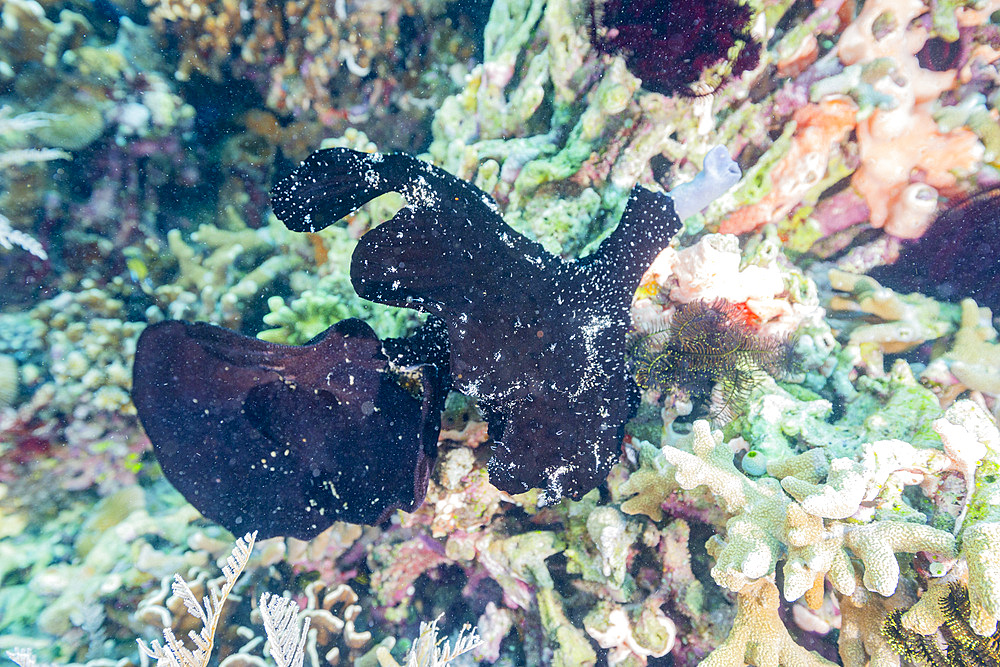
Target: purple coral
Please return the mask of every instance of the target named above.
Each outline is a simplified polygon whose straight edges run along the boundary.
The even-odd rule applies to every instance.
[[[985,188],[955,203],[941,213],[923,236],[904,245],[895,264],[876,268],[869,274],[884,285],[901,292],[920,292],[942,300],[955,301],[969,297],[997,312],[1000,307],[1000,285],[995,278],[1000,268],[1000,244],[997,239],[1000,228],[1000,183]]]
[[[629,70],[642,80],[643,87],[651,91],[666,94],[694,94],[688,86],[700,80],[705,69],[730,59],[730,49],[742,42],[744,46],[731,64],[729,75],[736,76],[755,67],[759,61],[760,45],[751,38],[749,31],[752,12],[749,7],[734,0],[706,0],[702,2],[681,2],[674,0],[591,0],[591,41],[595,48],[604,53],[624,56]]]

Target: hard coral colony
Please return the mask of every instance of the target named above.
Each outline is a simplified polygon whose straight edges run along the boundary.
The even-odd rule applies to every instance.
[[[546,0],[372,2],[147,0],[143,3],[0,0],[0,271],[8,277],[0,303],[0,645],[23,667],[47,661],[128,665],[360,665],[436,664],[792,666],[996,665],[1000,621],[1000,348],[996,326],[996,210],[1000,163],[1000,4],[994,0],[767,0],[690,2]]]

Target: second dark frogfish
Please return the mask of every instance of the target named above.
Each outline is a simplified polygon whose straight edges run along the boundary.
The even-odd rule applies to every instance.
[[[165,476],[197,509],[235,534],[256,529],[262,539],[278,535],[310,539],[337,521],[375,525],[397,509],[414,510],[423,502],[436,449],[446,388],[447,358],[440,353],[448,345],[435,319],[430,320],[410,338],[380,341],[368,325],[357,319],[342,320],[302,347],[267,343],[214,325],[171,320],[148,326],[138,340],[134,364],[132,398]],[[396,369],[405,370],[415,382],[400,383]]]

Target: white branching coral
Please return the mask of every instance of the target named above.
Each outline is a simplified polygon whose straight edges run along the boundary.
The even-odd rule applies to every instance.
[[[876,441],[867,445],[860,461],[845,457],[834,458],[830,463],[825,482],[821,484],[798,478],[794,473],[780,478],[783,489],[802,504],[803,509],[811,514],[828,519],[844,519],[855,517],[862,509],[862,504],[873,502],[887,484],[898,481],[907,485],[916,484],[923,480],[925,474],[943,472],[949,465],[946,457],[938,450],[914,447],[908,443],[897,439]]]
[[[278,667],[303,667],[305,644],[308,638],[310,620],[307,616],[300,625],[299,620],[299,608],[294,600],[264,592],[261,597],[259,609],[266,633],[269,639],[269,652]]]
[[[732,631],[727,639],[705,660],[700,663],[700,667],[741,667],[746,664],[786,667],[823,667],[835,664],[797,645],[792,638],[778,615],[779,593],[772,579],[767,577],[745,586],[737,595],[737,614]]]
[[[47,254],[41,244],[35,238],[24,232],[13,228],[9,219],[0,213],[0,246],[7,249],[11,249],[16,246],[22,248],[38,258],[43,260],[47,259]]]
[[[46,148],[7,147],[12,143],[23,140],[30,132],[48,125],[55,115],[35,112],[13,116],[10,106],[2,106],[0,110],[0,146],[5,146],[6,150],[0,150],[0,169],[60,159],[71,159],[70,154],[62,150]],[[18,246],[42,260],[47,260],[47,254],[39,241],[27,233],[14,228],[10,220],[4,215],[0,213],[0,246],[8,250]]]
[[[157,667],[206,667],[210,658],[221,610],[250,557],[256,536],[256,531],[239,538],[223,569],[225,583],[220,593],[214,590],[199,603],[187,582],[176,574],[172,587],[173,593],[183,600],[188,613],[202,623],[202,630],[197,633],[190,631],[189,636],[196,647],[193,651],[186,647],[182,641],[177,639],[170,627],[164,629],[164,645],[155,640],[148,646],[137,639],[140,650],[146,655],[157,660]],[[272,640],[272,646],[280,643]]]
[[[473,650],[482,643],[475,628],[468,625],[463,626],[453,646],[448,640],[438,638],[438,618],[429,623],[421,621],[419,633],[406,657],[404,665],[401,665],[393,659],[387,650],[380,648],[376,650],[376,656],[381,667],[445,667],[457,657]]]
[[[970,584],[969,589],[971,612],[969,621],[972,628],[982,636],[992,635],[1000,618],[1000,522],[983,522],[967,529],[964,534],[962,555],[968,563]]]
[[[700,421],[695,424],[692,439],[692,454],[668,445],[661,450],[665,459],[676,468],[673,475],[683,490],[706,485],[732,516],[726,524],[726,536],[715,536],[708,545],[717,562],[711,573],[718,583],[737,592],[761,577],[773,575],[779,559],[786,557],[786,599],[795,600],[828,572],[836,588],[845,595],[853,592],[853,568],[850,564],[851,553],[865,564],[864,583],[869,590],[891,596],[900,576],[894,554],[924,551],[953,558],[956,543],[953,534],[918,523],[885,520],[865,525],[841,524],[823,519],[847,519],[859,512],[862,503],[896,471],[919,463],[933,469],[934,449],[922,453],[908,445],[895,451],[883,441],[869,446],[861,463],[836,458],[823,485],[789,477],[779,481],[769,476],[753,481],[737,470],[732,459],[732,448],[722,440],[721,432],[711,432],[708,422]],[[793,501],[785,492],[790,491],[801,503]]]
[[[705,486],[728,516],[721,531],[707,542],[707,551],[716,561],[711,573],[716,583],[738,594],[737,617],[729,638],[702,665],[815,665],[830,664],[794,645],[777,616],[776,568],[783,561],[783,594],[788,602],[803,598],[812,609],[822,605],[828,579],[834,592],[857,607],[913,588],[899,585],[909,568],[899,554],[923,554],[946,569],[957,563],[956,534],[921,522],[918,515],[884,513],[887,490],[893,498],[903,487],[918,485],[932,491],[936,479],[955,470],[974,476],[977,462],[998,442],[996,428],[982,410],[967,401],[959,401],[933,427],[947,441],[943,449],[890,438],[862,444],[857,457],[833,456],[824,447],[768,463],[766,475],[749,477],[734,464],[735,441],[726,442],[721,431],[712,431],[707,421],[696,421],[690,436],[662,447],[656,457],[647,445],[640,469],[620,488],[624,496],[636,494],[621,505],[626,513],[660,514],[659,505],[679,487],[687,492]],[[1000,610],[1000,548],[1000,523],[981,523],[965,528],[963,555],[968,562],[976,628],[991,632]],[[984,495],[965,501],[969,515],[982,515]],[[848,651],[870,653],[864,641]],[[886,611],[872,609],[873,618]]]

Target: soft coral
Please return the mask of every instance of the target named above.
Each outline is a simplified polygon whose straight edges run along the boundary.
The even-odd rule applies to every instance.
[[[734,77],[757,66],[761,46],[750,37],[749,28],[752,12],[748,6],[732,0],[706,0],[702,2],[686,2],[655,0],[593,0],[591,4],[591,41],[595,48],[604,53],[623,55],[630,71],[642,80],[642,85],[648,90],[665,94],[693,94],[688,87],[700,79],[705,70],[730,58],[730,50],[742,41],[743,47],[732,62],[729,74]]]

